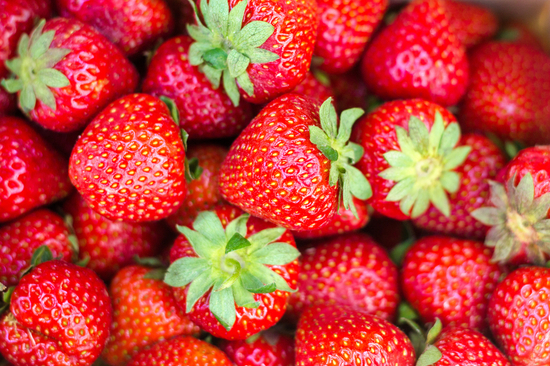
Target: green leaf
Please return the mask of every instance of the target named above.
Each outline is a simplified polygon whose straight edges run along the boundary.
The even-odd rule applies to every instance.
[[[352,130],[353,125],[357,120],[359,118],[364,114],[364,110],[360,108],[353,108],[345,110],[341,113],[340,120],[340,126],[338,131],[337,140],[339,142],[344,145],[350,138]]]
[[[413,307],[408,303],[403,301],[398,306],[398,318],[405,318],[414,321],[418,319],[419,317],[417,313]]]
[[[429,199],[432,203],[441,213],[447,217],[449,217],[451,208],[450,207],[450,203],[447,195],[440,184],[434,184],[429,191]]]
[[[254,48],[246,51],[245,54],[249,59],[251,63],[256,64],[263,64],[271,62],[278,60],[280,56],[273,52],[260,48]]]
[[[471,216],[472,216],[477,220],[486,225],[491,226],[501,224],[505,225],[507,220],[505,211],[502,211],[494,207],[482,207],[471,212]]]
[[[56,102],[55,97],[50,89],[46,85],[36,79],[35,82],[32,84],[34,89],[34,93],[37,99],[50,108],[54,111],[56,110]]]
[[[442,117],[439,111],[436,111],[434,121],[434,123],[431,128],[429,138],[429,152],[438,152],[441,141],[442,136],[445,129],[444,122]]]
[[[395,181],[397,182],[405,180],[405,179],[415,177],[415,171],[414,167],[391,167],[379,173],[379,176],[387,180]]]
[[[52,68],[56,65],[68,55],[73,51],[69,49],[57,48],[50,48],[44,53],[40,59],[36,60],[36,69],[39,70],[48,69]]]
[[[16,75],[20,75],[21,73],[22,59],[20,58],[12,58],[14,59],[7,60],[5,61],[5,65],[12,73]]]
[[[144,279],[150,279],[162,281],[164,279],[166,271],[166,269],[162,268],[154,268],[156,269],[152,269],[143,276]]]
[[[329,173],[329,186],[335,186],[338,182],[340,178],[340,172],[339,165],[337,164],[331,164],[331,167]]]
[[[202,14],[206,27],[207,27],[212,30],[215,26],[212,21],[211,18],[211,13],[209,5],[209,0],[207,1],[200,1],[199,3],[200,9],[200,13]]]
[[[20,97],[20,102],[21,106],[25,112],[29,112],[35,108],[36,104],[36,96],[34,90],[34,88],[30,85],[24,85],[21,92]]]
[[[445,156],[455,147],[459,140],[461,134],[459,125],[456,123],[450,123],[446,128],[442,135],[439,150],[440,155]]]
[[[250,215],[246,213],[233,220],[227,225],[225,230],[226,240],[229,241],[233,237],[235,233],[239,233],[241,236],[246,237],[247,233],[247,223]],[[253,245],[252,236],[247,240]]]
[[[227,34],[229,39],[233,39],[234,35],[241,30],[245,11],[248,4],[248,0],[242,0],[236,5],[232,8],[229,14],[228,23],[228,30]]]
[[[215,212],[211,211],[202,211],[197,217],[193,223],[193,228],[205,237],[215,245],[216,249],[225,247],[226,243],[226,238],[225,231],[219,217]]]
[[[439,318],[436,318],[436,320],[434,324],[430,329],[428,332],[427,337],[427,343],[429,344],[433,344],[441,332],[442,328],[442,324]]]
[[[322,130],[324,131],[329,138],[336,139],[337,135],[337,115],[334,107],[332,103],[332,98],[328,97],[322,104],[319,111],[319,116]]]
[[[499,209],[503,210],[507,210],[509,204],[508,201],[508,197],[504,185],[494,181],[489,180],[490,187],[490,198],[489,202]],[[510,181],[516,180],[514,176]]]
[[[331,142],[325,131],[314,125],[310,125],[309,128],[310,137],[310,141],[317,146],[317,147],[329,160],[334,161],[338,160],[338,152],[331,147]]]
[[[410,138],[412,142],[416,148],[416,150],[422,153],[427,151],[429,140],[429,133],[427,128],[425,124],[421,120],[414,116],[411,116],[408,126],[409,134]]]
[[[5,89],[8,93],[15,93],[23,89],[23,84],[21,80],[19,79],[3,79],[1,83],[1,84]]]
[[[257,288],[252,288],[247,291],[249,291],[256,294],[273,293],[272,292],[276,291],[276,285],[275,283],[271,283]]]
[[[243,73],[237,77],[237,81],[240,87],[251,97],[254,93],[254,86],[249,77],[248,73]]]
[[[406,130],[399,126],[395,126],[397,140],[400,148],[402,152],[408,156],[414,161],[418,161],[421,157],[408,134]]]
[[[258,308],[260,304],[255,301],[253,294],[245,289],[240,280],[234,283],[232,287],[234,297],[236,305],[240,307],[251,308]]]
[[[259,263],[270,265],[285,265],[293,261],[300,256],[300,252],[296,248],[289,244],[285,243],[273,243],[253,252],[251,256],[251,259]]]
[[[440,183],[443,188],[448,192],[453,193],[457,192],[460,186],[460,176],[458,173],[450,171],[444,171],[441,176],[440,179]]]
[[[208,45],[210,47],[209,49],[213,48],[212,41],[213,35],[211,31],[207,28],[201,25],[186,24],[186,28],[190,37],[192,37],[196,42],[191,45],[192,48],[194,44]],[[191,56],[191,47],[189,53]],[[199,47],[202,48],[203,46]]]
[[[291,288],[283,277],[273,271],[262,264],[256,263],[251,263],[248,268],[249,273],[262,281],[263,285],[264,284],[276,283],[276,289],[281,291],[292,292],[297,292]]]
[[[31,57],[35,60],[44,55],[49,48],[53,40],[55,35],[55,31],[51,30],[44,33],[39,36],[36,40],[32,42],[29,49]]]
[[[180,116],[179,111],[176,104],[173,99],[169,98],[165,96],[160,96],[159,99],[164,102],[164,103],[167,107],[173,120],[177,126],[179,126]]]
[[[202,59],[210,66],[215,69],[220,70],[225,70],[227,67],[228,54],[224,50],[220,48],[212,48],[202,54]]]
[[[407,155],[399,151],[389,151],[389,152],[383,154],[385,160],[386,160],[391,167],[400,167],[398,168],[413,167],[414,163],[412,159]]]
[[[205,52],[211,51],[214,47],[209,43],[195,42],[189,48],[188,55],[189,63],[194,66],[198,66],[204,62],[203,56]]]
[[[248,49],[255,48],[262,46],[267,40],[274,32],[275,28],[272,24],[262,21],[252,21],[244,26],[234,37],[233,45],[237,49],[245,53]]]
[[[278,227],[274,228],[265,229],[261,231],[250,236],[248,239],[253,245],[248,249],[250,253],[262,248],[276,240],[280,239],[286,230],[285,228]]]
[[[50,249],[47,245],[41,245],[34,251],[30,262],[32,266],[36,266],[42,263],[53,260],[53,255]]]
[[[264,286],[264,282],[263,282],[258,278],[252,274],[245,268],[241,273],[240,281],[244,288],[248,291],[263,287]],[[269,278],[265,278],[266,282],[267,283],[271,283],[269,282],[271,278],[272,277],[267,277]]]
[[[430,192],[427,191],[423,189],[419,190],[418,191],[418,196],[414,204],[413,209],[411,213],[411,217],[413,218],[417,218],[418,217],[426,212],[429,206],[430,200]]]
[[[215,279],[213,276],[211,269],[202,273],[193,281],[191,283],[188,288],[186,302],[186,313],[189,313],[193,308],[196,302],[214,285]]]
[[[526,173],[521,179],[517,186],[515,190],[515,204],[511,202],[513,208],[515,208],[519,213],[523,213],[527,212],[533,202],[534,198],[534,184],[532,175],[530,173]]]
[[[199,257],[204,258],[209,258],[213,255],[216,250],[215,245],[209,241],[206,237],[196,231],[192,230],[187,227],[178,225],[177,227],[178,231],[184,235],[191,245]]]
[[[27,34],[23,34],[20,39],[18,45],[18,55],[21,55],[19,56],[24,57],[28,55],[28,52],[30,40],[29,36]]]
[[[386,198],[387,201],[394,202],[400,201],[407,196],[413,191],[414,185],[414,177],[410,177],[404,179],[400,181],[392,187]]]
[[[365,176],[361,171],[354,167],[346,164],[345,167],[346,173],[349,178],[349,186],[351,194],[355,197],[361,200],[365,200],[369,199],[372,195],[372,189],[368,181]]]
[[[449,154],[445,156],[444,161],[444,170],[450,170],[454,169],[463,164],[467,157],[471,151],[471,146],[462,146],[452,150]]]
[[[420,356],[417,361],[416,366],[428,366],[433,365],[439,361],[442,357],[442,353],[435,346],[431,345],[430,344]]]
[[[142,266],[151,267],[164,267],[163,263],[159,258],[155,257],[144,257],[142,258],[137,255],[133,255],[133,261],[137,264]]]
[[[227,59],[227,66],[231,77],[236,78],[240,75],[245,72],[250,62],[249,58],[245,56],[234,49],[229,52]]]
[[[220,85],[221,78],[224,71],[213,68],[209,65],[205,64],[202,65],[201,65],[200,69],[211,83],[214,89],[217,89]]]
[[[411,190],[408,195],[401,199],[399,205],[402,212],[406,215],[410,215],[412,206],[418,198],[419,192],[418,190]]]
[[[233,104],[233,105],[237,106],[239,105],[240,95],[235,79],[231,76],[229,72],[224,72],[223,75],[223,83],[224,89],[227,94],[231,100]]]
[[[202,258],[188,257],[184,257],[178,259],[171,264],[167,270],[164,280],[165,283],[172,287],[183,287],[190,283],[208,270],[210,266],[207,260]]]
[[[212,292],[210,296],[209,306],[210,310],[223,327],[227,330],[231,330],[236,320],[236,314],[235,301],[233,295],[233,291],[231,288],[227,288],[221,291]]]
[[[62,88],[70,85],[70,81],[64,74],[59,71],[55,69],[50,68],[48,69],[43,69],[38,71],[37,74],[38,79],[47,86],[55,88]]]
[[[414,238],[410,238],[400,243],[393,248],[390,253],[390,257],[395,264],[399,266],[401,266],[403,260],[405,255],[408,250],[414,243],[415,239]]]
[[[251,243],[239,233],[235,233],[232,238],[228,241],[225,251],[226,254],[231,252],[237,250],[251,246]]]
[[[199,166],[199,161],[196,157],[189,159],[188,160],[186,156],[185,163],[185,175],[187,183],[189,183],[194,180],[199,179],[203,171],[203,168]]]
[[[349,142],[343,151],[347,152],[348,148],[351,152],[351,154],[346,154],[347,157],[348,155],[351,159],[351,164],[355,164],[357,162],[362,158],[364,153],[364,149],[361,145],[351,142]]]
[[[227,37],[228,28],[229,6],[229,1],[225,0],[210,0],[210,15],[212,22],[215,26],[217,31],[223,35]]]
[[[530,209],[530,213],[536,220],[540,220],[546,218],[547,214],[550,209],[550,193],[547,193],[537,198],[533,201],[532,208]]]
[[[227,276],[227,274],[223,277],[221,277],[223,282],[219,286],[215,286],[214,291],[218,292],[230,287],[237,282],[242,272],[242,268],[240,262],[232,258],[225,258],[225,265],[227,269],[231,269],[233,272]],[[225,276],[225,281],[223,279]]]

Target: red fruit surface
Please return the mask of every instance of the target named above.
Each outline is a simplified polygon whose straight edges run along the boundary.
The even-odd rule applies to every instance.
[[[463,46],[467,48],[474,46],[494,36],[498,28],[498,20],[495,14],[487,8],[461,1],[453,0],[446,0],[445,4],[445,8],[448,14],[449,23],[455,35]]]
[[[0,117],[0,175],[0,222],[5,222],[13,219],[37,207],[51,203],[67,196],[72,189],[67,172],[67,162],[61,155],[51,148],[23,119],[15,117]]]
[[[11,94],[8,93],[4,88],[0,86],[0,116],[12,114],[14,113],[17,107],[15,95]]]
[[[235,366],[295,366],[294,345],[294,339],[290,336],[278,334],[272,331],[261,332],[257,339],[252,340],[247,340],[221,341],[219,347],[233,362]]]
[[[294,93],[303,95],[314,99],[320,103],[324,102],[327,98],[332,97],[334,100],[334,93],[330,85],[330,82],[326,84],[318,79],[313,72],[308,72],[305,78],[292,92]]]
[[[543,48],[540,41],[526,25],[522,23],[513,21],[503,26],[500,32],[498,39],[504,41],[515,43],[528,45],[532,47],[537,48],[542,50]]]

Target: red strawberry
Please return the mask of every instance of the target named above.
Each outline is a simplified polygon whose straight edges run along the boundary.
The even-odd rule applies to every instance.
[[[20,106],[31,119],[49,129],[65,132],[81,129],[102,109],[115,99],[134,90],[137,84],[138,76],[134,67],[115,46],[93,28],[73,19],[56,18],[46,22],[42,21],[33,31],[32,36],[23,35],[19,41],[18,56],[6,62],[6,66],[15,74],[15,78],[2,81],[2,85],[10,92],[18,92]],[[32,78],[28,75],[38,75]]]
[[[157,40],[171,34],[174,28],[174,21],[168,5],[162,0],[81,0],[77,1],[65,0],[56,0],[57,8],[61,16],[77,19],[82,22],[91,25],[122,50],[128,56],[134,55],[154,45]]]
[[[296,336],[296,366],[305,366],[331,365],[333,359],[339,365],[345,366],[358,365],[388,365],[411,366],[415,365],[415,352],[409,339],[400,329],[385,320],[345,306],[316,306],[308,309],[300,319]]]
[[[550,143],[550,105],[548,101],[550,97],[550,57],[538,49],[526,45],[503,42],[490,42],[476,48],[469,57],[471,68],[470,86],[462,104],[460,120],[465,129],[486,131],[495,134],[503,139],[518,140],[529,144],[542,143]]]
[[[488,321],[493,335],[497,342],[511,360],[514,366],[547,366],[550,362],[550,345],[547,340],[550,335],[550,329],[548,325],[548,299],[550,295],[550,270],[546,268],[534,267],[523,267],[511,273],[496,288],[489,304]]]
[[[468,63],[464,49],[450,27],[443,0],[413,0],[397,17],[394,22],[378,34],[368,48],[362,60],[362,72],[368,88],[381,98],[386,99],[421,98],[446,106],[455,105],[465,93],[468,81]]]
[[[111,282],[109,291],[113,307],[113,325],[110,338],[102,355],[109,364],[115,366],[124,365],[141,349],[177,335],[190,335],[197,334],[199,330],[184,314],[179,308],[173,296],[171,288],[158,279],[157,273],[162,277],[163,272],[157,272],[153,269],[142,266],[134,265],[120,270]]]
[[[204,341],[187,336],[179,336],[156,344],[150,348],[141,350],[128,364],[128,366],[148,366],[152,365],[167,366],[186,366],[190,365],[199,366],[209,366],[213,365],[220,366],[232,366],[231,362],[224,353],[217,348]]]
[[[490,194],[490,185],[489,180],[496,178],[498,172],[504,167],[506,159],[504,153],[489,139],[479,134],[465,134],[459,142],[459,146],[471,146],[471,151],[462,165],[455,170],[460,176],[459,190],[449,195],[450,209],[450,215],[446,216],[434,207],[430,207],[425,213],[414,220],[414,225],[424,230],[435,233],[463,237],[473,239],[483,239],[487,233],[488,227],[475,219],[471,214],[475,210],[487,204]]]
[[[146,77],[143,83],[143,92],[159,97],[163,96],[173,99],[177,106],[180,116],[180,125],[189,135],[191,139],[209,139],[235,136],[248,124],[252,117],[251,104],[242,101],[238,106],[234,106],[228,95],[221,89],[215,89],[205,75],[195,66],[190,63],[189,56],[190,45],[194,42],[192,38],[185,36],[179,36],[163,43],[155,53],[148,68]]]
[[[60,260],[52,260],[38,265],[28,274],[22,278],[11,296],[10,311],[0,318],[0,351],[7,360],[17,366],[66,365],[91,365],[101,352],[106,343],[111,325],[111,306],[109,297],[105,286],[93,271]]]
[[[236,106],[239,102],[240,96],[251,102],[259,104],[267,102],[295,88],[306,76],[310,64],[317,32],[317,5],[315,0],[299,0],[295,1],[281,0],[206,0],[200,2],[200,15],[196,11],[195,18],[196,24],[188,26],[188,32],[196,42],[191,46],[194,51],[190,55],[189,63],[198,66],[216,89],[222,80],[225,91]]]
[[[345,208],[354,208],[352,196],[363,200],[369,197],[370,188],[362,173],[352,166],[362,154],[361,148],[356,144],[348,142],[352,125],[363,112],[360,108],[343,111],[339,131],[337,115],[329,98],[321,107],[313,100],[297,94],[287,94],[269,103],[234,142],[222,166],[220,174],[220,190],[223,197],[231,203],[254,215],[293,230],[314,230],[328,224],[335,214],[340,196]]]
[[[356,125],[352,139],[364,147],[364,155],[357,165],[372,185],[373,195],[369,202],[375,210],[386,216],[400,220],[419,217],[432,205],[448,217],[451,211],[450,203],[447,194],[457,192],[460,185],[460,176],[456,171],[463,163],[472,148],[468,146],[456,146],[460,139],[460,128],[454,117],[445,109],[431,102],[416,99],[391,102],[382,105],[373,112],[359,120]]]
[[[284,314],[286,307],[286,299],[296,286],[299,266],[296,259],[299,255],[291,234],[286,230],[257,218],[251,217],[238,209],[229,205],[217,207],[215,211],[205,211],[200,214],[193,224],[194,231],[185,226],[180,229],[183,235],[176,240],[170,254],[171,263],[164,281],[174,287],[174,293],[177,301],[193,322],[216,337],[227,339],[244,339],[274,325]]]
[[[316,242],[315,245],[303,251],[300,273],[298,283],[298,291],[290,296],[288,301],[290,314],[296,317],[309,307],[314,305],[323,306],[329,305],[348,306],[390,321],[393,319],[399,301],[398,270],[385,251],[366,234],[357,233],[338,236],[331,239]]]
[[[120,220],[138,222],[159,220],[173,213],[182,203],[186,193],[185,169],[184,164],[185,156],[184,145],[177,126],[171,116],[168,108],[160,99],[143,94],[131,94],[112,103],[94,119],[77,141],[70,159],[69,172],[72,182],[93,210],[112,220]]]
[[[388,0],[370,0],[364,1],[342,0],[318,0],[319,25],[314,54],[322,59],[320,69],[330,73],[345,73],[358,62],[368,41],[376,28],[381,21],[388,5]]]
[[[22,119],[15,117],[0,117],[0,174],[0,222],[5,222],[15,218],[37,207],[51,203],[67,196],[72,188],[69,181],[67,171],[67,162],[55,151]]]
[[[274,331],[271,330],[259,333],[257,338],[254,336],[246,340],[237,340],[229,341],[223,340],[220,345],[221,350],[232,360],[235,366],[295,366],[294,345],[294,339],[286,335],[279,334]]]
[[[334,93],[330,85],[330,79],[323,80],[326,76],[318,73],[308,72],[304,80],[299,84],[296,87],[292,92],[298,94],[306,96],[316,100],[320,103],[322,103],[328,98],[334,98]]]
[[[459,41],[465,48],[471,47],[491,38],[496,32],[498,28],[498,20],[493,12],[486,8],[465,2],[454,0],[445,0],[445,8],[447,12],[450,25]]]
[[[4,88],[0,86],[0,116],[12,114],[14,113],[17,107],[15,100],[15,96],[14,95],[7,92]]]

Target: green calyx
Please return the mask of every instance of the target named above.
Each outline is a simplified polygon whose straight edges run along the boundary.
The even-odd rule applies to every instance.
[[[198,300],[210,290],[209,309],[227,331],[232,328],[236,320],[236,306],[248,308],[256,308],[260,305],[254,298],[254,294],[275,292],[276,290],[294,292],[284,278],[268,267],[270,265],[283,265],[293,262],[299,255],[299,251],[288,243],[276,242],[285,232],[285,228],[275,228],[267,229],[247,237],[247,228],[248,214],[243,215],[230,222],[225,229],[215,212],[206,211],[199,214],[193,225],[194,230],[183,226],[178,226],[178,230],[185,236],[198,256],[181,258],[172,263],[165,276],[165,282],[172,287],[183,287],[189,285],[186,300],[186,313],[190,312]]]
[[[401,211],[406,215],[415,218],[423,214],[429,208],[430,202],[442,213],[446,216],[450,216],[450,205],[447,193],[455,193],[460,187],[460,175],[453,170],[463,164],[472,148],[468,146],[455,147],[459,141],[461,134],[458,123],[452,123],[445,127],[443,119],[440,113],[436,111],[433,125],[429,132],[424,123],[416,117],[412,116],[409,121],[408,132],[400,126],[395,127],[400,151],[395,150],[385,153],[384,157],[390,167],[379,174],[382,178],[397,182],[388,194],[386,200],[399,203]]]
[[[71,49],[53,48],[49,48],[52,42],[56,31],[51,31],[43,32],[45,21],[43,19],[33,31],[30,37],[25,33],[20,39],[18,46],[18,57],[6,61],[7,68],[14,74],[14,78],[6,79],[2,80],[1,84],[8,92],[13,93],[20,92],[20,104],[24,112],[27,113],[34,109],[38,100],[53,110],[56,111],[56,103],[54,95],[50,88],[62,88],[70,85],[68,78],[61,72],[53,68],[55,65],[71,52]]]
[[[550,221],[547,217],[550,206],[550,192],[535,199],[535,189],[532,174],[526,173],[515,187],[514,183],[517,177],[513,177],[506,183],[506,187],[498,182],[491,182],[490,203],[494,206],[480,208],[472,212],[472,216],[482,223],[491,227],[486,236],[485,245],[494,248],[493,262],[505,262],[524,248],[530,261],[539,265],[545,265],[545,254],[550,254]]]
[[[187,29],[190,36],[196,41],[189,48],[189,61],[193,66],[198,66],[215,88],[219,87],[221,81],[223,81],[223,87],[235,106],[239,105],[240,95],[237,84],[249,95],[254,95],[254,87],[247,72],[249,64],[263,64],[278,60],[279,56],[273,52],[260,48],[274,32],[275,28],[269,23],[261,21],[253,21],[242,27],[243,20],[248,1],[242,0],[229,12],[229,2],[225,0],[200,0],[200,12],[204,21],[202,22],[194,1],[190,0],[191,5],[194,9],[197,25],[188,25]]]
[[[402,303],[399,307],[399,318],[398,323],[402,326],[406,324],[411,331],[408,334],[409,338],[414,346],[415,352],[418,356],[416,366],[428,366],[433,365],[439,361],[442,357],[441,351],[435,346],[433,344],[439,336],[442,330],[442,323],[437,317],[435,322],[427,332],[419,325],[415,322],[417,315],[416,313],[408,303]]]
[[[353,201],[353,197],[363,200],[369,199],[372,195],[371,186],[361,171],[354,167],[353,165],[360,160],[363,155],[364,149],[359,145],[349,141],[353,125],[359,117],[363,116],[364,112],[361,108],[354,108],[343,111],[340,117],[340,124],[338,127],[338,120],[335,109],[332,103],[332,98],[328,98],[322,105],[319,112],[321,128],[317,126],[309,126],[310,140],[331,162],[329,177],[329,182],[330,186],[334,186],[338,183],[339,191],[339,208],[341,201],[345,209],[351,209],[356,218],[357,212]]]

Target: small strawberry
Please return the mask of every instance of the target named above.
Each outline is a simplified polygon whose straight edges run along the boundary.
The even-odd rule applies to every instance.
[[[329,306],[312,306],[304,313],[299,322],[296,337],[296,366],[304,366],[333,365],[333,361],[342,366],[363,365],[381,366],[385,364],[398,366],[413,366],[415,362],[415,352],[409,339],[400,329],[385,320],[345,306]]]
[[[91,27],[73,19],[56,18],[46,22],[42,21],[33,31],[30,37],[26,34],[21,37],[18,47],[18,56],[5,63],[15,76],[10,79],[4,79],[1,84],[11,93],[17,92],[19,97],[19,105],[32,120],[49,129],[64,132],[80,130],[102,109],[115,99],[134,90],[137,86],[138,74],[134,67],[115,46]]]
[[[353,165],[363,153],[359,145],[348,142],[353,124],[364,112],[360,109],[353,109],[342,112],[339,128],[337,115],[329,98],[320,107],[316,101],[297,94],[287,94],[269,103],[234,142],[222,166],[220,174],[220,190],[224,199],[250,213],[292,230],[313,230],[329,224],[342,200],[344,208],[355,210],[352,197],[364,200],[370,196],[370,187],[364,176]]]
[[[253,117],[250,104],[242,101],[238,106],[234,106],[228,95],[221,89],[215,89],[210,82],[197,66],[193,66],[190,62],[190,49],[193,39],[188,36],[179,36],[162,44],[157,50],[151,60],[142,87],[143,92],[159,97],[164,96],[175,101],[180,117],[180,127],[186,130],[191,139],[207,139],[227,137],[232,137],[240,133]]]
[[[459,126],[454,117],[445,109],[431,102],[416,99],[391,102],[382,105],[373,112],[360,119],[356,125],[352,139],[364,148],[364,155],[357,165],[372,185],[373,195],[369,202],[375,210],[386,216],[401,220],[420,217],[432,204],[446,216],[450,215],[451,207],[447,193],[456,193],[460,186],[460,175],[457,171],[466,159],[471,150],[471,146],[457,146],[461,135]]]
[[[54,202],[67,196],[72,188],[68,177],[66,160],[54,150],[22,119],[15,117],[0,117],[0,178],[0,222],[5,222],[13,219],[35,208]]]
[[[456,0],[445,0],[445,9],[447,12],[450,25],[456,37],[462,45],[466,48],[472,47],[494,36],[498,28],[498,21],[494,13],[488,9],[480,6],[469,3]]]
[[[280,334],[273,330],[270,330],[260,333],[245,340],[232,340],[234,341],[221,340],[220,348],[233,362],[235,366],[295,366],[294,343],[294,339],[286,335]]]
[[[288,231],[257,218],[251,217],[235,207],[227,205],[218,207],[215,211],[205,211],[199,214],[193,225],[194,230],[187,227],[179,227],[182,234],[173,245],[170,256],[171,263],[164,281],[174,287],[174,293],[177,301],[193,322],[216,337],[227,339],[244,339],[274,325],[285,313],[287,295],[295,290],[299,267],[296,259],[299,255],[292,236]]]
[[[316,100],[320,103],[324,102],[328,98],[334,98],[334,92],[330,86],[330,82],[327,78],[325,81],[325,75],[318,73],[308,72],[304,80],[299,84],[296,87],[292,92],[293,93],[300,94],[312,98]]]
[[[111,220],[118,220],[138,222],[159,220],[173,213],[182,203],[186,193],[184,145],[177,124],[171,116],[168,108],[160,99],[144,94],[130,94],[112,103],[95,118],[85,130],[77,142],[70,159],[69,174],[73,183],[92,209]]]

